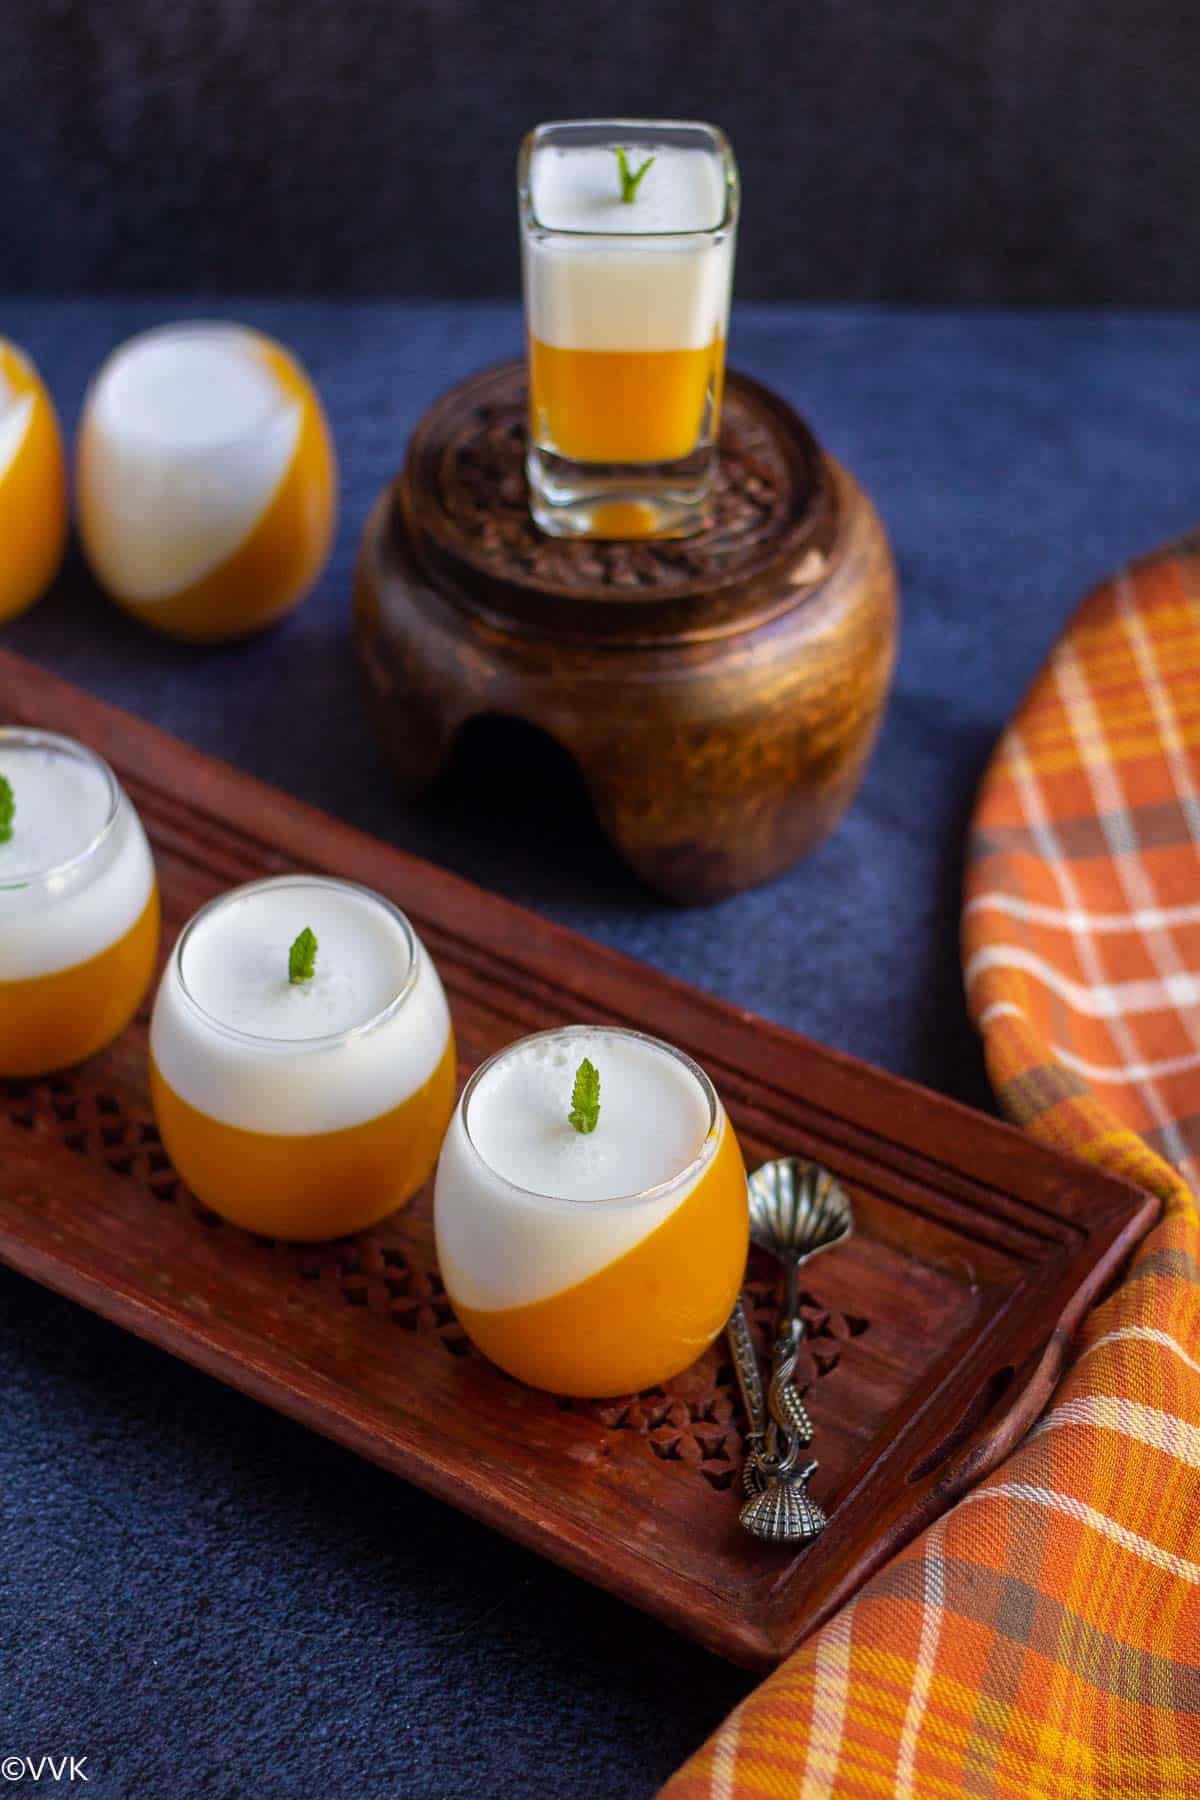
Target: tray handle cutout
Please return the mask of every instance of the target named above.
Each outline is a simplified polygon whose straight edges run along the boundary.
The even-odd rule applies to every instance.
[[[1017,1365],[1001,1363],[980,1384],[953,1424],[939,1434],[934,1443],[923,1448],[906,1478],[908,1487],[924,1487],[923,1507],[935,1501],[938,1514],[982,1480],[1011,1454],[1048,1404],[1067,1363],[1073,1333],[1061,1324],[1043,1345]]]
[[[982,1384],[966,1406],[957,1422],[923,1455],[910,1471],[906,1479],[910,1485],[935,1472],[984,1424],[1001,1398],[1010,1390],[1015,1373],[1013,1365],[1008,1363],[995,1370]]]

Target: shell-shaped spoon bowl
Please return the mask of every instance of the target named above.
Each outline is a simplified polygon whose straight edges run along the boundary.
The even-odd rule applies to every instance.
[[[762,1541],[779,1544],[802,1544],[810,1542],[822,1532],[827,1522],[823,1510],[808,1494],[806,1482],[818,1464],[811,1462],[790,1479],[773,1479],[748,1499],[740,1511],[740,1521],[744,1529]]]
[[[817,1163],[799,1157],[783,1157],[761,1165],[749,1178],[750,1237],[755,1244],[787,1264],[797,1264],[846,1240],[853,1228],[853,1212],[848,1194],[832,1173]]]

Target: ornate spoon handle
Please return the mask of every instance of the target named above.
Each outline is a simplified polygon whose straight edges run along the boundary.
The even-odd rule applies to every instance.
[[[766,1400],[757,1356],[740,1296],[738,1297],[727,1325],[727,1336],[732,1355],[734,1368],[748,1424],[747,1443],[750,1454],[756,1456],[761,1449],[767,1422]]]
[[[794,1384],[794,1377],[803,1336],[803,1325],[799,1324],[792,1342],[781,1336],[775,1344],[772,1373],[767,1400],[770,1425],[768,1432],[768,1449],[772,1448],[772,1437],[780,1433],[786,1439],[793,1439],[801,1446],[809,1445],[813,1436],[813,1426],[805,1404]]]
[[[805,1407],[791,1385],[804,1332],[799,1305],[798,1263],[787,1264],[785,1294],[772,1353],[772,1371],[768,1395],[769,1422],[766,1439],[767,1454],[778,1453],[780,1436],[786,1444],[791,1437],[806,1445],[812,1439],[812,1428]]]

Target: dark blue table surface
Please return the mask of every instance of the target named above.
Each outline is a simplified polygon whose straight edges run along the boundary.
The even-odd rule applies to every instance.
[[[1195,523],[1200,452],[1200,318],[743,308],[736,317],[733,360],[789,396],[874,493],[896,545],[903,593],[902,655],[882,738],[858,801],[832,841],[775,885],[704,911],[678,912],[648,896],[606,850],[567,780],[549,779],[537,816],[528,810],[525,751],[485,773],[463,766],[426,802],[408,805],[392,791],[365,721],[351,649],[348,595],[357,531],[423,407],[451,380],[519,348],[519,315],[503,306],[222,302],[221,310],[283,336],[310,366],[329,408],[341,460],[342,518],[335,555],[315,595],[287,625],[250,647],[194,652],[146,635],[100,598],[74,555],[52,595],[0,640],[185,738],[362,826],[729,999],[970,1102],[989,1104],[980,1057],[962,1005],[956,943],[963,830],[989,749],[1078,596],[1110,567]],[[455,1513],[12,1274],[0,1272],[0,1754],[83,1753],[98,1797],[541,1796],[643,1800],[749,1687],[749,1678]],[[56,301],[0,301],[0,329],[35,355],[72,432],[87,379],[101,357],[133,329],[206,308],[176,301]]]

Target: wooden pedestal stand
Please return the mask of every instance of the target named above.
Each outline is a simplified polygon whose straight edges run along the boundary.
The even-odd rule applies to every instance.
[[[887,540],[874,508],[851,474],[822,452],[800,418],[778,397],[745,376],[729,375],[712,525],[691,539],[611,543],[546,539],[528,516],[523,473],[525,397],[523,364],[494,367],[444,394],[417,426],[403,471],[380,498],[366,525],[356,580],[356,634],[376,721],[391,762],[410,791],[433,780],[461,727],[481,714],[516,717],[546,732],[574,759],[588,785],[600,823],[619,852],[652,887],[680,902],[711,901],[776,875],[826,835],[856,790],[880,720],[896,649],[896,580]]]

